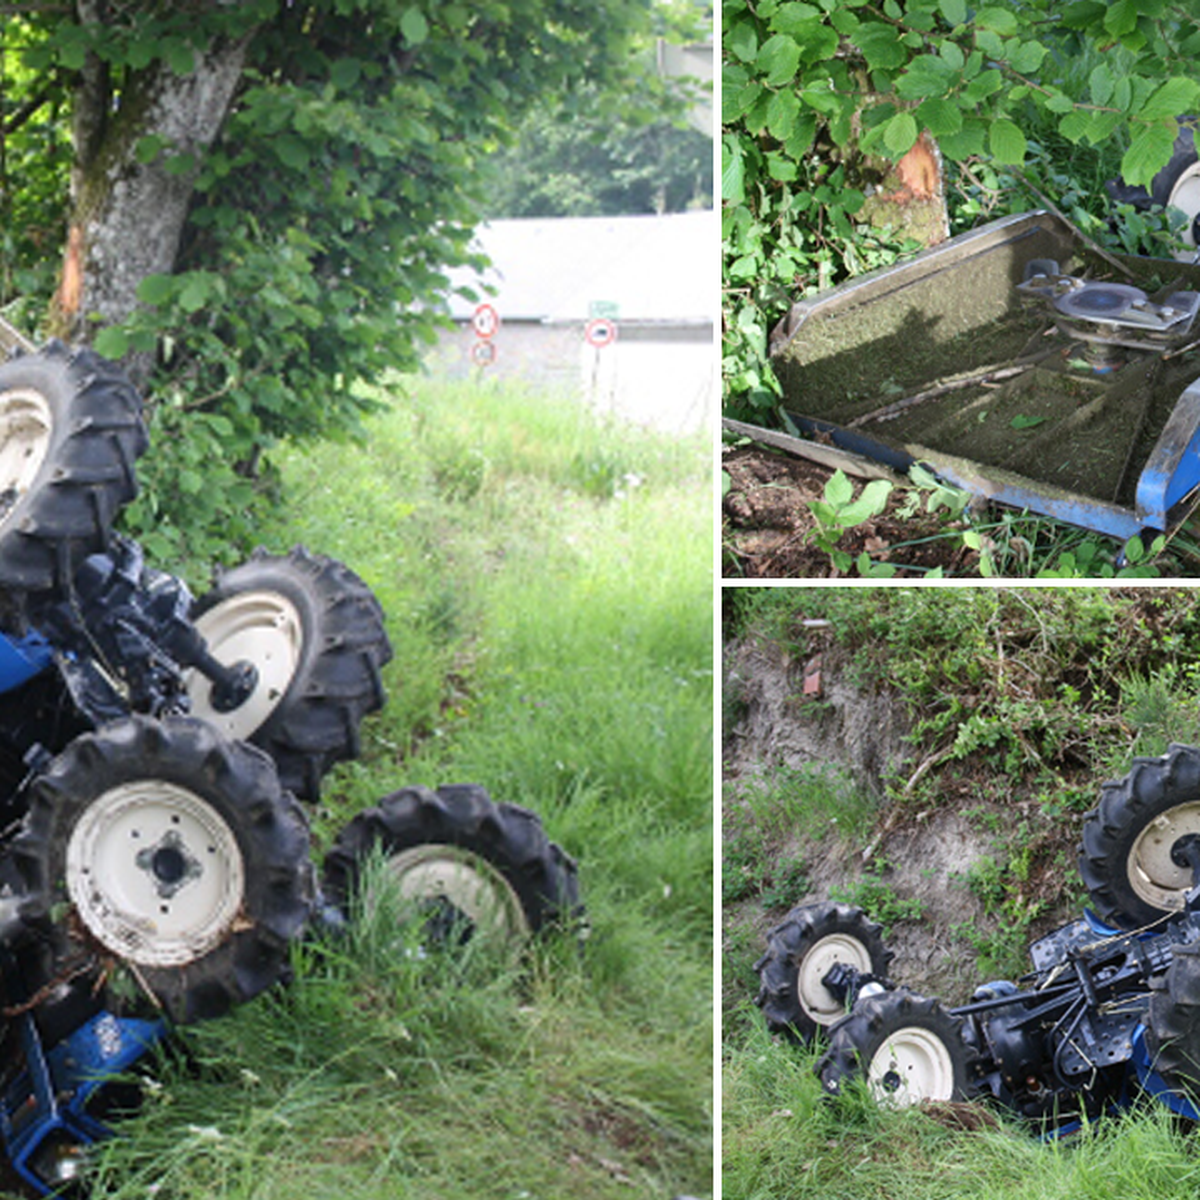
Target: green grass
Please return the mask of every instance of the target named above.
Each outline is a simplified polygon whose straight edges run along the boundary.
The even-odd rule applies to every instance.
[[[577,406],[516,390],[404,380],[365,445],[324,446],[283,461],[289,506],[262,540],[276,550],[298,541],[344,560],[368,580],[384,605],[395,656],[385,675],[390,704],[366,726],[362,759],[333,772],[313,824],[324,842],[350,813],[403,785],[472,781],[540,813],[551,836],[577,858],[592,931],[582,953],[572,939],[548,943],[518,965],[482,951],[462,959],[395,942],[394,921],[369,919],[346,940],[300,951],[295,985],[185,1035],[199,1070],[163,1065],[158,1088],[103,1156],[98,1196],[215,1197],[597,1198],[711,1193],[712,999],[712,542],[710,456],[704,439],[682,443],[597,423]]]
[[[1200,1175],[1191,1137],[1161,1105],[1148,1104],[1058,1141],[1043,1142],[1009,1119],[974,1131],[949,1128],[919,1110],[882,1110],[857,1089],[835,1102],[822,1097],[813,1069],[817,1053],[775,1044],[761,1030],[741,1048],[726,1052],[723,1075],[724,1146],[722,1200],[819,1200],[1009,1200],[1107,1200],[1114,1195],[1135,1200],[1182,1200],[1195,1195]]]

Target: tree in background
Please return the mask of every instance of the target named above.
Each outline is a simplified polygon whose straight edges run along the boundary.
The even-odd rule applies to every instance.
[[[524,217],[583,216],[664,213],[712,207],[712,138],[672,120],[659,119],[643,124],[614,123],[598,103],[595,115],[585,113],[564,118],[558,113],[533,112],[525,123],[517,142],[499,158],[496,187],[487,205],[488,217]]]
[[[186,0],[78,0],[69,6],[1,5],[0,202],[5,218],[1,298],[24,327],[88,342],[126,363],[152,395],[149,411],[155,451],[142,474],[149,487],[128,515],[151,550],[192,552],[218,553],[241,535],[266,470],[263,454],[277,439],[348,435],[373,403],[356,384],[417,365],[422,347],[435,336],[445,267],[471,261],[470,234],[488,194],[484,168],[527,113],[586,87],[615,121],[631,94],[643,99],[635,50],[650,26],[649,0],[613,0],[602,14],[578,0],[475,0],[434,5],[383,0]]]
[[[726,0],[723,8],[722,153],[725,402],[727,411],[755,416],[778,402],[778,386],[766,361],[766,333],[794,299],[896,258],[903,238],[868,227],[862,215],[870,193],[881,191],[878,163],[901,163],[924,138],[967,181],[1002,170],[1017,175],[1045,158],[1047,145],[1081,150],[1120,147],[1111,166],[1130,183],[1148,185],[1170,157],[1180,117],[1200,109],[1200,85],[1193,76],[1200,32],[1195,6],[1164,0],[1026,0],[971,8],[962,0]],[[1105,203],[1102,181],[1096,181],[1088,206]],[[1024,188],[1024,208],[1039,202]]]

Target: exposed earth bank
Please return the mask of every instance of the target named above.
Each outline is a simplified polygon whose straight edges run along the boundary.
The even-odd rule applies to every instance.
[[[1038,802],[1018,795],[996,795],[996,780],[975,781],[968,770],[942,771],[938,755],[924,757],[907,738],[912,721],[897,697],[884,692],[866,693],[850,682],[848,665],[815,629],[804,652],[792,656],[772,642],[741,641],[726,645],[724,657],[723,755],[725,1007],[737,1007],[757,990],[751,964],[762,951],[766,929],[781,921],[791,904],[829,899],[831,889],[876,899],[883,912],[868,913],[888,924],[887,943],[896,952],[891,977],[923,993],[961,1004],[997,965],[1016,966],[1023,951],[1006,933],[987,885],[994,862],[1010,862],[1013,831],[1025,823],[1029,895],[1044,909],[1030,928],[1038,935],[1076,916],[1082,892],[1074,866],[1074,822],[1040,822]],[[818,822],[781,821],[771,829],[761,797],[765,790],[786,790],[793,773],[822,772],[843,780],[856,815],[848,823],[823,814]],[[736,895],[749,831],[760,838],[767,884],[750,896]],[[766,908],[780,889],[771,882],[801,877],[807,887]]]

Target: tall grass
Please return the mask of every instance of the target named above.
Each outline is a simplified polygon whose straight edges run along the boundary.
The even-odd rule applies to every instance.
[[[1116,1196],[1137,1200],[1182,1200],[1195,1195],[1200,1179],[1191,1136],[1162,1105],[1147,1104],[1116,1118],[1105,1119],[1061,1141],[1039,1141],[1020,1125],[1003,1121],[968,1131],[919,1110],[889,1110],[875,1105],[860,1088],[835,1102],[823,1097],[813,1070],[817,1052],[776,1046],[762,1029],[742,1047],[725,1052],[723,1092],[725,1124],[722,1181],[722,1200],[861,1200],[1027,1200],[1104,1200]]]
[[[395,920],[368,916],[345,937],[302,949],[291,988],[186,1034],[192,1065],[161,1068],[161,1086],[105,1153],[97,1195],[196,1197],[586,1197],[705,1195],[712,1187],[711,511],[708,450],[702,440],[682,443],[599,423],[579,407],[514,389],[392,381],[390,409],[374,422],[367,445],[326,446],[283,463],[290,505],[262,540],[277,549],[298,541],[347,561],[368,580],[383,603],[396,656],[385,674],[390,704],[366,726],[362,759],[332,774],[315,817],[316,837],[326,842],[350,813],[405,784],[473,781],[540,813],[550,834],[578,859],[592,933],[583,951],[572,938],[549,942],[518,963],[481,949],[465,960],[397,938]]]

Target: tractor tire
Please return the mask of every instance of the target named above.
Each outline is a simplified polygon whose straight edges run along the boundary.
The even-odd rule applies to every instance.
[[[249,561],[220,575],[213,589],[194,604],[191,616],[214,657],[225,665],[249,660],[259,672],[255,691],[236,709],[222,712],[212,704],[212,684],[197,671],[189,671],[186,682],[192,713],[210,722],[228,737],[258,744],[274,758],[283,786],[302,800],[318,800],[321,780],[334,763],[358,757],[359,729],[363,716],[382,707],[385,697],[380,670],[392,658],[381,608],[366,584],[341,563],[298,547],[285,556],[272,556],[259,549]]]
[[[93,957],[105,978],[123,974],[179,1023],[216,1017],[286,977],[289,943],[300,933],[312,912],[314,888],[306,817],[297,802],[281,789],[271,759],[257,748],[224,739],[208,723],[187,716],[156,720],[135,716],[76,738],[30,785],[28,813],[11,847],[24,895],[20,913],[31,930],[48,936],[51,980],[70,964]],[[123,1004],[117,988],[110,985],[114,1008]]]
[[[1155,176],[1149,188],[1129,185],[1119,180],[1106,185],[1109,195],[1117,203],[1125,202],[1144,210],[1156,206],[1176,209],[1184,215],[1185,223],[1181,233],[1186,250],[1175,257],[1190,262],[1200,244],[1200,162],[1195,139],[1196,117],[1187,117],[1179,120],[1170,160]]]
[[[1200,941],[1172,946],[1172,962],[1164,977],[1153,981],[1147,1025],[1146,1044],[1151,1056],[1151,1066],[1170,1087],[1200,1096]]]
[[[781,1033],[806,1045],[845,1015],[845,1009],[821,982],[835,963],[849,966],[884,979],[893,955],[883,944],[881,926],[867,919],[861,909],[846,904],[826,902],[795,908],[767,934],[767,951],[753,966],[761,981],[756,1000],[772,1033]]]
[[[361,904],[365,866],[374,858],[384,862],[387,879],[394,881],[400,900],[421,907],[437,941],[446,939],[454,929],[454,940],[462,942],[476,935],[515,945],[553,926],[583,931],[576,862],[548,838],[536,814],[514,804],[494,802],[480,785],[465,784],[437,788],[408,787],[384,797],[378,805],[358,814],[342,830],[324,861],[324,898],[352,917],[357,897]]]
[[[929,1101],[952,1102],[966,1100],[973,1053],[965,1039],[963,1022],[953,1017],[939,1002],[902,989],[861,998],[851,1013],[830,1029],[828,1048],[815,1068],[826,1093],[837,1096],[848,1078],[862,1078],[878,1104],[903,1107]]]
[[[16,594],[65,588],[86,555],[105,549],[117,510],[136,495],[135,462],[148,445],[138,393],[117,366],[92,351],[50,342],[39,353],[20,356],[0,365],[0,588]]]
[[[1080,872],[1097,915],[1116,927],[1131,930],[1153,925],[1183,908],[1185,896],[1192,886],[1192,870],[1178,852],[1182,839],[1200,836],[1200,749],[1172,744],[1164,756],[1136,758],[1124,779],[1103,784],[1099,806],[1086,816],[1078,859]]]

